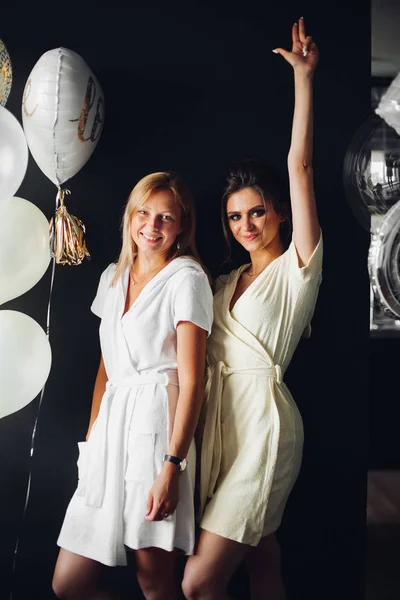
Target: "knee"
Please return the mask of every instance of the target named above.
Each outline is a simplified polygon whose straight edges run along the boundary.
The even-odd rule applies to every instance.
[[[165,590],[167,586],[165,584],[162,580],[156,577],[151,576],[151,574],[137,572],[137,578],[138,582],[144,596],[148,600],[155,600],[160,597],[165,597]]]
[[[70,597],[68,593],[68,587],[66,584],[64,579],[55,574],[53,577],[52,584],[52,589],[56,597],[60,600],[68,600]]]
[[[208,598],[211,591],[211,587],[210,583],[202,571],[194,562],[189,560],[185,568],[184,577],[182,583],[182,590],[186,600],[205,600]]]
[[[60,600],[89,600],[94,597],[92,587],[82,585],[62,575],[56,573],[53,577],[52,585],[52,589],[56,597]]]

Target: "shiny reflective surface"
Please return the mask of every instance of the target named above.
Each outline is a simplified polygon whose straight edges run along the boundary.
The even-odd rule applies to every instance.
[[[400,72],[393,80],[389,87],[381,98],[378,106],[376,109],[376,113],[390,126],[400,135]]]
[[[364,122],[355,134],[345,155],[343,176],[346,197],[356,218],[363,227],[369,231],[371,230],[371,215],[385,215],[395,203],[400,200],[400,137],[393,128],[389,126],[379,117],[374,115]]]
[[[371,283],[374,294],[388,314],[400,319],[400,203],[397,204],[391,208],[373,235],[371,241],[368,262]]]

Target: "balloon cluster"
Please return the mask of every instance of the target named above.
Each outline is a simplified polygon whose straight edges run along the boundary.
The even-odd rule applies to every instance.
[[[0,418],[20,409],[33,400],[44,387],[51,368],[51,350],[49,342],[49,325],[50,303],[55,263],[74,265],[80,264],[85,257],[89,257],[85,240],[85,227],[79,219],[69,214],[63,201],[69,191],[60,187],[77,173],[89,159],[97,144],[104,122],[104,97],[98,81],[88,66],[77,53],[63,48],[52,49],[41,56],[28,77],[22,99],[22,128],[19,122],[5,107],[12,86],[12,72],[10,56],[4,44],[0,39],[0,304],[13,299],[30,290],[43,277],[53,256],[53,268],[48,309],[47,333],[29,316],[13,310],[0,310]],[[55,214],[50,223],[38,207],[28,200],[15,196],[25,176],[28,162],[28,147],[39,168],[57,187]]]
[[[367,119],[356,132],[345,155],[344,166],[344,187],[348,201],[359,223],[372,234],[368,260],[368,265],[371,287],[371,330],[392,328],[395,321],[394,329],[400,329],[400,155],[400,73],[393,81],[381,98],[374,114]]]
[[[0,105],[5,106],[11,89],[12,81],[12,67],[10,57],[6,48],[2,40],[0,40]]]

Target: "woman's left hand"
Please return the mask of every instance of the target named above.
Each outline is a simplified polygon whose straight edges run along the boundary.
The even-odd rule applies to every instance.
[[[297,71],[301,71],[308,74],[312,74],[317,65],[319,56],[318,48],[312,37],[306,35],[305,25],[303,17],[300,17],[298,25],[296,22],[292,28],[292,52],[287,51],[282,48],[277,48],[273,51],[284,57],[287,62]]]
[[[154,483],[149,493],[146,512],[145,519],[149,521],[157,521],[165,519],[172,514],[175,510],[179,501],[179,481],[180,473],[175,464],[165,462],[163,468]]]

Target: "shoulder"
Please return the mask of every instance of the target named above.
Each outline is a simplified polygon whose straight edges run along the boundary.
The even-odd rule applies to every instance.
[[[202,282],[210,288],[208,277],[201,265],[196,260],[189,257],[179,257],[172,261],[172,271],[170,281],[175,285],[179,285],[185,282],[191,281],[196,282]]]
[[[241,267],[237,268],[228,273],[219,275],[213,282],[213,286],[214,294],[218,293],[221,290],[226,286],[230,284],[237,278],[239,271],[246,267],[248,265],[242,265]]]
[[[110,263],[103,271],[101,274],[100,279],[100,284],[104,286],[105,287],[110,287],[111,285],[112,279],[115,273],[117,267],[116,263]]]
[[[169,279],[169,284],[173,285],[172,296],[172,301],[175,329],[181,321],[189,321],[205,330],[210,334],[213,320],[213,298],[210,284],[207,276],[201,265],[194,260],[179,257],[177,264],[174,265],[175,271]]]
[[[99,317],[102,318],[104,306],[107,296],[109,290],[111,285],[112,279],[116,269],[116,263],[112,263],[106,267],[101,274],[100,279],[98,286],[96,295],[91,306],[91,311]]]
[[[284,263],[287,268],[286,273],[292,275],[304,280],[311,280],[320,277],[322,269],[323,255],[323,243],[322,232],[320,232],[319,240],[311,256],[306,264],[301,264],[294,241],[292,240],[287,250],[284,254]]]

